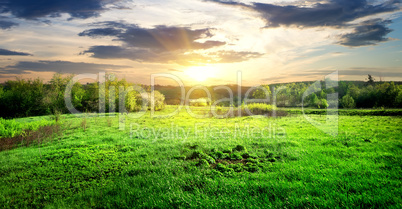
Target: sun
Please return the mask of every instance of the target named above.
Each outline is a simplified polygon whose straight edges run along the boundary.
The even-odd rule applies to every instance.
[[[185,73],[187,75],[192,79],[199,82],[204,82],[211,78],[215,76],[215,72],[213,68],[209,66],[197,66],[195,67],[191,67],[186,70]]]

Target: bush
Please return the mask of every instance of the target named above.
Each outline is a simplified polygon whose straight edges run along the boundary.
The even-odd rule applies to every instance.
[[[326,99],[321,99],[318,106],[320,109],[324,109],[329,107],[329,106]]]
[[[65,90],[74,75],[64,75],[55,73],[49,83],[45,84],[41,79],[18,79],[14,81],[11,80],[0,86],[0,117],[8,118],[48,115],[55,115],[68,113],[65,102]],[[112,112],[119,111],[119,90],[122,85],[126,89],[133,85],[123,79],[119,80],[111,79],[106,79],[105,84],[94,83],[82,85],[78,82],[72,85],[71,94],[67,96],[71,101],[74,108],[82,112],[90,112],[99,111],[99,106],[104,107],[101,111],[110,111]],[[133,112],[141,110],[142,101],[138,92],[132,91],[126,95],[125,102],[126,111]],[[155,110],[162,110],[165,106],[165,96],[159,92],[155,90]],[[150,93],[146,94],[144,102],[150,101]],[[102,98],[105,98],[105,104],[99,105],[100,101],[100,93]],[[105,91],[100,91],[100,87],[105,87]],[[148,109],[152,108],[148,102]]]
[[[148,111],[152,109],[151,94],[149,93],[144,93],[140,95],[139,94],[137,95],[138,99],[136,104],[138,110],[141,110],[142,107],[145,103],[148,107]],[[156,111],[159,111],[165,108],[165,96],[158,91],[154,91],[154,108],[152,108]]]
[[[200,106],[198,107],[209,106],[211,104],[211,100],[208,98],[200,98],[198,99],[194,99],[189,101],[189,105],[192,106]]]
[[[342,107],[345,108],[353,108],[355,107],[355,103],[353,98],[349,95],[345,95],[344,98],[343,96],[340,102]]]
[[[240,107],[238,108],[241,108],[241,112],[240,110],[242,116],[259,115],[271,116],[274,115],[274,111],[276,114],[276,116],[286,116],[287,114],[287,112],[286,111],[278,110],[276,106],[268,104],[260,103],[249,103],[251,104],[244,105],[244,104]],[[238,109],[233,110],[233,114],[234,116],[238,116],[239,112]]]

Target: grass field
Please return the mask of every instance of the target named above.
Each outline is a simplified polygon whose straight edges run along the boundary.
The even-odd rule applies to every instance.
[[[260,116],[222,119],[211,118],[195,119],[183,109],[180,114],[167,118],[151,118],[149,114],[136,119],[129,116],[124,122],[125,128],[119,124],[120,118],[113,114],[101,118],[94,115],[63,115],[59,122],[62,132],[50,137],[44,142],[0,152],[0,207],[9,208],[196,208],[345,208],[402,208],[402,116],[339,116],[339,132],[337,136],[327,135],[312,125],[300,114],[277,118],[268,118]],[[16,122],[51,120],[51,117],[19,118]],[[325,121],[325,116],[312,114],[308,116],[317,121]],[[162,115],[172,112],[175,106],[169,106],[158,114]],[[194,108],[196,112],[205,113],[205,108]]]

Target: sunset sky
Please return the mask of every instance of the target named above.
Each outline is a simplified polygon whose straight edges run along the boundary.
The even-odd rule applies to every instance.
[[[265,1],[183,0],[45,0],[38,1],[25,0],[0,0],[0,82],[20,76],[24,78],[34,78],[39,77],[48,80],[54,72],[79,74],[105,72],[114,73],[119,77],[138,83],[149,84],[151,73],[168,73],[178,76],[188,85],[201,84],[221,84],[236,83],[237,72],[242,71],[244,85],[266,84],[297,81],[309,81],[321,79],[326,75],[338,70],[342,80],[364,80],[367,74],[372,74],[377,79],[402,81],[402,30],[401,5],[398,0],[379,1],[375,0],[305,0],[301,1],[275,0]],[[166,81],[160,80],[159,84],[167,84]]]

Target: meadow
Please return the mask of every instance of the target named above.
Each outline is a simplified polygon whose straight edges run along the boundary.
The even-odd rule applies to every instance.
[[[7,123],[25,123],[60,126],[57,131],[28,146],[21,144],[0,152],[0,206],[6,208],[284,208],[402,208],[402,118],[399,113],[384,116],[365,114],[339,114],[339,134],[335,136],[325,134],[314,126],[297,110],[284,117],[251,116],[226,118],[194,118],[183,108],[179,114],[165,118],[151,117],[149,112],[137,119],[139,112],[125,118],[113,113],[102,116],[95,114],[61,115],[58,121],[49,116],[22,118]],[[310,119],[323,122],[327,116],[320,114],[309,114]],[[175,106],[168,106],[156,115],[165,115],[174,111]],[[207,107],[190,107],[198,114],[208,113]],[[37,126],[31,125],[33,131]]]

